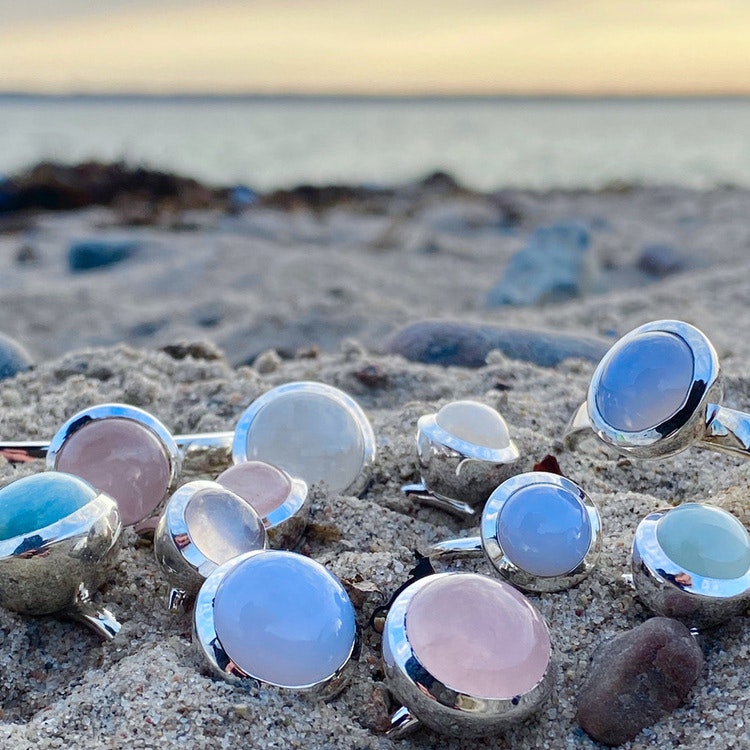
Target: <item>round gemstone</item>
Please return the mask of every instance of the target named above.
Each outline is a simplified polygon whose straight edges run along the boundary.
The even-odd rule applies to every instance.
[[[274,466],[261,461],[248,461],[234,465],[219,475],[216,481],[220,484],[243,498],[264,519],[284,503],[287,499],[291,490],[291,483],[288,475]]]
[[[223,488],[198,490],[190,499],[185,510],[185,518],[190,538],[204,556],[219,565],[243,553],[265,548],[266,534],[262,521],[256,512],[239,497]]]
[[[246,673],[262,681],[285,687],[302,687],[318,683],[334,675],[349,659],[356,637],[356,625],[353,607],[341,583],[319,563],[293,552],[268,551],[245,559],[229,572],[219,586],[214,600],[214,624],[220,642],[230,659]]]
[[[436,415],[435,420],[438,425],[447,432],[456,437],[469,443],[492,449],[503,449],[508,447],[510,443],[509,431],[505,422],[499,413],[487,405],[468,400],[451,402],[442,407]]]
[[[498,518],[497,535],[500,547],[511,562],[519,568],[535,576],[544,577],[561,576],[571,572],[583,561],[591,545],[592,531],[588,512],[578,496],[553,484],[535,484],[523,488],[512,494],[503,505]]]
[[[548,630],[539,613],[527,599],[508,584],[475,574],[454,574],[437,577],[417,592],[409,604],[406,615],[406,632],[416,658],[430,674],[455,691],[487,699],[510,699],[528,692],[543,678],[550,660],[550,642]]]
[[[668,511],[657,523],[657,539],[662,549],[673,562],[687,572],[707,577],[721,579],[734,579],[744,576],[750,569],[750,536],[740,521],[730,513],[718,507],[701,504],[684,504]]]
[[[644,333],[616,348],[606,361],[596,393],[596,405],[603,419],[615,429],[633,432],[654,428],[672,417],[685,402],[692,385],[694,366],[694,361],[691,349],[683,339],[671,333],[655,331]]]
[[[303,479],[308,485],[325,481],[328,489],[336,492],[346,490],[358,476],[363,467],[365,446],[361,427],[349,409],[334,397],[317,392],[299,390],[282,393],[262,407],[253,421],[247,437],[247,457],[271,463],[284,469],[288,474]]]
[[[108,418],[91,421],[67,437],[57,456],[55,469],[81,476],[95,487],[109,495],[118,503],[123,525],[131,525],[148,517],[165,497],[171,480],[170,461],[159,438],[149,428],[132,419],[120,418]]]
[[[55,523],[75,512],[86,505],[98,496],[98,491],[84,481],[74,476],[58,472],[44,472],[19,479],[0,489],[0,540],[6,540],[18,536],[31,534]]]

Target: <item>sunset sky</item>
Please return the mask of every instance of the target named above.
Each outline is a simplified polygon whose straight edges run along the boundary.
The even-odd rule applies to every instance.
[[[0,91],[79,92],[131,92],[440,94],[468,93],[637,94],[750,93],[750,0],[243,0],[112,0],[100,3],[82,0],[0,0]]]

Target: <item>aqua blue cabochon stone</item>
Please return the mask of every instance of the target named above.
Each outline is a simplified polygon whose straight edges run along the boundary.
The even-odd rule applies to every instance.
[[[14,481],[0,489],[0,541],[35,532],[59,521],[80,509],[101,494],[85,481],[73,475],[59,472],[43,472]]]
[[[687,572],[715,579],[735,579],[746,575],[750,569],[750,536],[740,521],[730,513],[718,507],[699,503],[687,503],[671,509],[662,516],[657,525],[657,538],[660,546],[671,560]]]
[[[515,492],[505,502],[498,516],[497,538],[504,555],[517,567],[533,575],[546,578],[566,575],[576,569],[584,559],[591,545],[592,529],[587,509],[576,494],[552,484],[539,483],[527,486]]]
[[[220,643],[232,661],[246,673],[260,680],[283,687],[298,688],[319,683],[335,674],[348,660],[356,639],[356,622],[353,607],[341,583],[319,563],[296,553],[281,551],[266,551],[246,559],[230,571],[218,587],[214,602],[214,624]]]
[[[692,385],[694,370],[694,358],[689,345],[680,336],[662,331],[652,331],[643,333],[619,346],[605,362],[595,394],[596,405],[600,414],[609,425],[617,430],[635,432],[654,428],[674,415],[685,402]]]

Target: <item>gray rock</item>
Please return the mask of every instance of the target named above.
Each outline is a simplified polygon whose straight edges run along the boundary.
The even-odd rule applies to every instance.
[[[569,358],[580,358],[597,363],[610,347],[612,343],[603,339],[544,331],[510,328],[472,323],[435,320],[427,320],[407,325],[396,332],[388,343],[387,351],[413,361],[447,366],[480,367],[484,365],[489,352],[498,349],[510,358],[524,360],[541,366],[552,367]]]
[[[0,379],[9,378],[20,372],[28,370],[33,364],[33,360],[30,354],[23,346],[13,339],[0,333]]]
[[[601,645],[594,654],[588,677],[579,694],[577,718],[582,728],[594,739],[608,745],[619,745],[634,738],[642,729],[651,725],[683,703],[702,670],[704,659],[700,647],[686,626],[676,620],[655,616],[630,631],[619,635]]]
[[[131,241],[111,240],[102,239],[76,242],[69,248],[68,261],[70,270],[74,273],[79,273],[101,268],[116,264],[133,257],[140,250],[140,245],[136,242]]]
[[[573,222],[564,222],[537,229],[532,235],[527,245],[511,257],[499,282],[488,291],[486,298],[487,307],[496,307],[508,305],[522,306],[557,302],[578,296],[586,285],[590,262],[588,256],[590,237],[588,229],[581,224]]]
[[[665,244],[652,244],[644,246],[638,259],[637,266],[640,271],[656,278],[661,278],[684,270],[689,266],[688,258],[673,247]]]

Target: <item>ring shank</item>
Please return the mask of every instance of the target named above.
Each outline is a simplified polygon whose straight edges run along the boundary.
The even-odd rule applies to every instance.
[[[695,444],[698,447],[750,459],[750,414],[714,404],[707,404],[706,413],[713,416],[707,421],[705,435]],[[576,411],[568,425],[563,439],[565,448],[570,451],[574,451],[582,447],[585,442],[596,437],[591,428],[588,413],[587,405],[585,401]],[[603,442],[596,440],[599,449],[610,450]]]
[[[197,433],[173,436],[184,458],[188,457],[192,453],[210,450],[223,450],[230,452],[235,432],[218,432],[214,433]],[[4,456],[11,463],[21,463],[37,459],[42,459],[46,457],[50,445],[49,441],[1,441],[0,446],[0,455]]]

